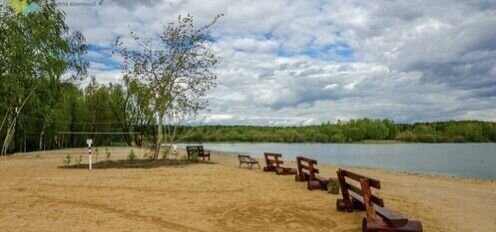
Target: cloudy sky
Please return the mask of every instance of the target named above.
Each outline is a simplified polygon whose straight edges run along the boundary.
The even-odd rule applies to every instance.
[[[118,82],[122,76],[117,59],[108,57],[116,36],[127,36],[131,28],[145,37],[160,32],[163,25],[176,19],[178,14],[191,13],[199,26],[208,23],[219,13],[225,14],[211,31],[214,38],[213,48],[221,60],[216,70],[219,85],[209,93],[210,108],[200,116],[204,123],[215,124],[298,125],[317,124],[364,117],[393,119],[398,122],[406,122],[473,119],[496,121],[496,0],[442,1],[343,1],[275,0],[244,1],[218,0],[201,1],[185,0],[102,0],[93,1],[85,0],[58,0],[59,3],[90,2],[92,6],[60,6],[67,14],[67,21],[71,28],[82,31],[91,47],[88,57],[91,61],[91,71],[101,83]]]

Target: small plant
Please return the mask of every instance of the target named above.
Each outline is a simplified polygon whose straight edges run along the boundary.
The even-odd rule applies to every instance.
[[[82,155],[79,155],[79,156],[75,161],[78,166],[81,164],[82,160]]]
[[[71,158],[70,154],[66,154],[68,155],[64,158],[63,163],[65,166],[69,166],[71,163]]]
[[[35,158],[40,158],[40,154],[36,154],[38,155],[35,155]]]
[[[127,157],[127,160],[131,162],[135,161],[137,157],[133,150],[131,150]]]
[[[190,159],[190,161],[197,162],[199,161],[198,157],[198,153],[197,155],[196,153],[192,155]]]
[[[106,154],[106,160],[107,162],[111,160],[111,153],[108,149],[107,147],[105,152]]]

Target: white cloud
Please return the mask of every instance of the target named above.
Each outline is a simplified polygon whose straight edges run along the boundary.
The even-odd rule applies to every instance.
[[[120,79],[120,70],[108,70],[108,63],[101,61],[109,52],[108,48],[117,36],[126,36],[131,28],[141,35],[148,37],[160,32],[163,24],[176,20],[177,14],[192,13],[198,25],[209,23],[217,13],[226,13],[214,27],[212,33],[216,40],[212,47],[221,60],[216,71],[218,75],[218,87],[209,94],[211,104],[209,113],[204,116],[205,123],[218,124],[238,123],[243,124],[301,125],[361,117],[388,118],[404,122],[431,120],[464,119],[496,120],[495,112],[496,80],[496,30],[490,30],[496,23],[496,3],[485,1],[304,1],[275,0],[271,1],[230,1],[226,0],[198,1],[158,1],[150,0],[145,2],[129,1],[107,1],[101,6],[82,8],[67,8],[67,19],[70,26],[84,33],[89,43],[102,49],[91,51],[89,55],[93,62],[92,73],[97,75],[97,79],[105,83]],[[119,57],[112,57],[112,61],[119,61]]]

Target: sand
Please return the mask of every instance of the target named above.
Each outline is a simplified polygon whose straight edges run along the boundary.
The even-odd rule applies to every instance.
[[[238,167],[235,157],[216,154],[212,157],[215,164],[205,164],[147,169],[125,169],[85,170],[59,169],[65,154],[72,153],[73,157],[86,154],[86,149],[67,150],[22,154],[7,158],[0,158],[0,231],[360,231],[361,220],[365,213],[343,213],[335,211],[335,201],[339,196],[320,191],[307,191],[305,183],[296,183],[293,176],[279,176],[256,169],[250,170]],[[425,231],[496,231],[496,182],[492,181],[418,175],[370,169],[350,168],[349,169],[381,180],[383,189],[379,191],[387,206],[413,219],[422,221]],[[319,165],[322,176],[335,176],[336,165]],[[123,148],[111,148],[113,159],[124,158],[129,149]],[[104,159],[103,148],[100,148],[100,160]],[[294,162],[287,162],[289,166],[295,166]],[[141,156],[143,151],[136,151]]]

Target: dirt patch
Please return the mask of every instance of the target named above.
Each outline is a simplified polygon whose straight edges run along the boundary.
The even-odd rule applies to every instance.
[[[92,164],[92,168],[96,169],[123,168],[142,168],[146,169],[172,166],[175,167],[180,167],[188,165],[197,164],[215,164],[212,162],[206,161],[184,160],[163,159],[155,160],[143,160],[135,160],[131,161],[127,160],[118,160],[102,161]],[[69,165],[59,166],[59,168],[66,169],[89,169],[89,164],[76,164],[74,165]]]

